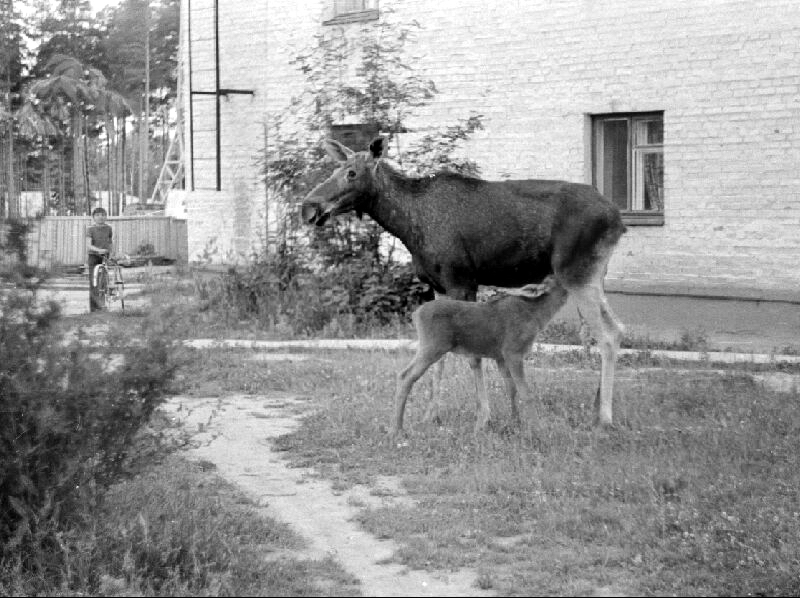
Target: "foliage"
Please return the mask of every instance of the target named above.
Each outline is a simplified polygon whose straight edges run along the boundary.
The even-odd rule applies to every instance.
[[[102,31],[92,14],[89,0],[65,0],[55,4],[38,2],[36,20],[31,25],[31,35],[37,43],[36,57],[31,69],[31,78],[42,78],[48,75],[48,64],[55,55],[67,55],[98,70],[103,67],[104,57],[100,49]]]
[[[76,341],[69,341],[58,332],[59,308],[54,302],[39,306],[33,292],[10,290],[0,295],[0,474],[0,564],[43,574],[61,560],[60,535],[83,505],[96,503],[99,490],[117,478],[126,464],[135,437],[160,402],[174,369],[167,340],[159,335],[148,335],[139,347],[99,347],[90,351]]]
[[[0,239],[0,253],[12,255],[15,255],[18,263],[22,265],[27,264],[27,253],[28,249],[27,236],[32,228],[31,221],[16,219],[9,219],[4,222],[5,230],[5,240]]]
[[[391,9],[385,9],[377,21],[347,28],[324,28],[312,44],[291,61],[305,76],[305,86],[287,109],[268,120],[268,139],[263,164],[265,181],[272,196],[285,203],[285,218],[279,225],[276,255],[264,257],[249,271],[227,279],[223,294],[239,316],[260,313],[256,305],[265,305],[272,318],[288,318],[295,333],[317,332],[345,313],[359,325],[384,324],[393,318],[405,318],[429,290],[414,279],[411,266],[395,264],[394,246],[389,236],[373,221],[342,217],[333,220],[324,227],[301,229],[296,217],[296,201],[325,177],[320,167],[326,157],[320,143],[340,123],[361,123],[373,132],[385,135],[397,161],[411,174],[426,175],[443,168],[476,175],[476,164],[456,156],[459,146],[482,126],[482,116],[474,114],[436,130],[413,131],[410,125],[418,111],[432,103],[439,92],[434,82],[419,75],[408,52],[422,26],[418,22],[398,23]],[[303,273],[296,281],[275,287],[271,281],[282,278],[286,272]]]
[[[127,0],[110,9],[101,17],[106,34],[101,46],[107,71],[113,87],[126,95],[130,103],[137,103],[142,90],[142,83],[145,73],[144,47],[146,35],[149,37],[150,53],[150,70],[151,84],[155,94],[173,94],[177,87],[177,66],[179,11],[179,0],[164,0],[153,8],[148,0]],[[155,101],[162,101],[163,97],[155,97]],[[147,10],[151,11],[152,15],[144,15]]]
[[[25,59],[15,58],[10,105],[0,108],[0,118],[13,133],[16,155],[26,157],[22,170],[28,188],[40,186],[46,199],[44,211],[56,210],[61,213],[90,212],[97,199],[93,190],[108,189],[112,197],[112,214],[118,213],[124,205],[124,194],[144,195],[152,186],[167,147],[167,110],[153,110],[147,126],[137,127],[134,137],[148,135],[148,143],[143,144],[136,138],[129,144],[125,139],[130,116],[144,121],[145,104],[141,101],[145,67],[144,40],[150,39],[150,68],[151,90],[146,101],[151,105],[167,106],[174,102],[176,86],[179,0],[163,0],[154,6],[146,0],[125,0],[97,15],[92,15],[90,2],[83,0],[30,0],[25,19],[0,20],[4,41],[22,57],[25,47],[34,48]],[[126,188],[125,182],[136,167],[143,171],[141,181],[147,188],[140,191],[138,179]],[[9,211],[13,216],[17,207],[16,190],[12,188]],[[5,167],[17,170],[17,162],[13,160]],[[156,153],[156,160],[144,159],[151,153]],[[155,140],[160,129],[163,139]]]
[[[408,320],[410,313],[430,294],[427,286],[416,279],[410,264],[384,264],[367,255],[356,256],[339,264],[320,269],[309,268],[297,253],[291,253],[285,249],[282,253],[258,261],[241,272],[234,268],[215,281],[198,282],[198,289],[201,296],[213,310],[224,315],[228,322],[246,320],[267,328],[280,324],[292,335],[309,335],[333,328],[341,334],[364,333],[370,329]]]
[[[419,76],[406,48],[414,43],[421,26],[416,20],[409,23],[396,22],[392,9],[382,9],[380,19],[352,28],[324,28],[312,44],[291,61],[305,76],[305,86],[287,109],[268,119],[268,140],[264,160],[265,181],[273,196],[289,203],[289,216],[283,223],[281,243],[291,243],[297,236],[294,203],[321,180],[320,166],[326,157],[320,143],[331,134],[332,126],[344,123],[358,123],[377,133],[387,136],[387,144],[402,167],[414,174],[424,175],[445,168],[471,174],[477,174],[477,165],[454,155],[460,145],[482,126],[482,116],[474,114],[437,131],[413,131],[410,124],[420,109],[431,104],[439,92],[434,82]],[[380,249],[387,236],[376,223],[339,217],[325,227],[303,231],[312,237],[311,249],[329,264],[356,256],[369,254],[377,261],[389,261]],[[404,149],[399,151],[402,136]]]

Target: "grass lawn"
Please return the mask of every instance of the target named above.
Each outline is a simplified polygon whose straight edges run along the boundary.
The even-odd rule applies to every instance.
[[[596,361],[581,354],[537,358],[526,370],[537,398],[545,405],[541,422],[526,421],[521,430],[510,429],[509,406],[493,363],[486,369],[493,411],[492,432],[474,436],[474,387],[465,360],[449,357],[436,421],[421,421],[427,397],[426,377],[415,386],[405,419],[408,436],[396,445],[386,442],[395,374],[411,357],[407,353],[321,352],[317,361],[249,363],[247,351],[218,350],[196,354],[185,366],[182,377],[186,391],[199,394],[277,390],[302,393],[314,397],[317,410],[296,433],[281,438],[278,445],[297,466],[314,466],[339,487],[370,483],[380,475],[397,475],[416,505],[362,509],[362,525],[380,537],[395,538],[402,546],[395,559],[414,568],[472,567],[480,571],[480,583],[505,595],[578,594],[609,587],[625,593],[698,595],[741,594],[797,595],[800,591],[800,469],[800,406],[797,395],[767,391],[741,370],[708,371],[697,365],[621,361],[616,390],[615,416],[621,424],[614,430],[599,433],[591,428],[592,407],[598,374]]]
[[[312,352],[310,361],[254,361],[250,351],[223,349],[200,351],[182,349],[185,353],[177,378],[180,393],[199,396],[286,391],[312,397],[316,410],[295,433],[281,438],[277,445],[296,466],[313,466],[339,489],[355,484],[371,484],[380,476],[397,476],[413,503],[361,509],[360,522],[377,536],[395,539],[401,546],[394,559],[415,568],[445,569],[469,566],[479,571],[479,585],[505,595],[574,595],[603,591],[651,595],[800,595],[800,487],[799,450],[800,406],[797,394],[777,393],[756,384],[742,366],[706,370],[702,364],[670,363],[645,357],[620,359],[615,394],[616,429],[599,433],[591,427],[598,362],[582,353],[545,356],[528,362],[527,373],[537,399],[544,405],[541,421],[526,420],[520,430],[511,428],[508,402],[493,362],[486,369],[493,414],[491,431],[473,435],[475,403],[472,379],[464,359],[449,357],[436,419],[422,422],[427,400],[426,377],[416,385],[406,412],[406,438],[389,444],[384,435],[390,423],[395,375],[412,355],[379,351]],[[177,336],[286,337],[279,323],[264,327],[236,323],[199,303],[188,286],[162,286],[153,298],[165,316],[158,321],[178,322]],[[147,314],[134,312],[124,318],[108,318],[118,337]],[[550,340],[574,342],[575,331],[554,325]],[[223,518],[218,529],[237,535],[237,525]],[[688,348],[702,348],[702,338],[687,338]],[[751,371],[770,371],[772,366],[750,366]],[[800,372],[798,366],[781,366],[782,371]]]
[[[331,559],[316,561],[303,558],[297,551],[303,547],[303,541],[285,525],[256,512],[250,500],[234,487],[207,469],[209,464],[191,463],[175,456],[160,464],[151,466],[141,475],[112,487],[106,495],[101,515],[94,526],[102,562],[109,572],[101,576],[99,590],[100,595],[130,591],[157,596],[205,595],[236,596],[284,595],[301,596],[360,596],[356,581]],[[97,576],[98,568],[92,567],[92,574]]]

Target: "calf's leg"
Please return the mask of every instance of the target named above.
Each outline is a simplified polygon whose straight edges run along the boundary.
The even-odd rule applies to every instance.
[[[424,421],[433,421],[437,414],[441,397],[442,380],[444,371],[444,366],[446,359],[446,355],[437,361],[433,369],[430,379],[428,402],[426,410],[423,417]]]
[[[388,435],[392,438],[396,437],[402,429],[405,405],[409,394],[414,384],[425,372],[429,367],[441,358],[444,352],[433,349],[427,349],[421,348],[413,359],[409,364],[398,376],[394,400],[395,408],[395,414],[393,423]]]
[[[506,389],[510,399],[511,405],[511,416],[515,423],[520,423],[520,417],[517,396],[517,389],[507,365],[504,360],[498,358],[497,362],[498,368],[504,380]]]
[[[482,370],[481,358],[476,357],[469,357],[469,364],[474,374],[476,389],[476,404],[477,410],[475,428],[475,434],[485,429],[488,425],[490,417],[490,411],[489,402]]]
[[[533,398],[533,394],[525,379],[524,368],[524,359],[522,355],[506,355],[505,359],[509,373],[520,397],[521,397],[526,409],[530,409],[535,418],[539,418],[539,411],[538,406]]]

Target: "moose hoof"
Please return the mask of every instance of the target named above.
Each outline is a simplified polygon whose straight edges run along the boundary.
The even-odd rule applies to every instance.
[[[594,427],[599,430],[611,431],[617,428],[611,419],[611,418],[604,417],[597,415],[594,422]]]

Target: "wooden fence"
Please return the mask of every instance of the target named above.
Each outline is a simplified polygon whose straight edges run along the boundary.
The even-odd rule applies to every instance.
[[[33,226],[28,236],[28,263],[48,270],[58,266],[71,266],[83,264],[86,259],[86,230],[93,223],[90,216],[49,216],[33,222]],[[107,218],[107,222],[113,230],[114,254],[118,256],[125,254],[134,255],[142,245],[152,245],[155,254],[176,260],[179,263],[186,263],[188,258],[187,224],[185,220],[180,220],[170,217],[146,216],[121,216]],[[5,255],[3,261],[13,260],[13,256]]]

